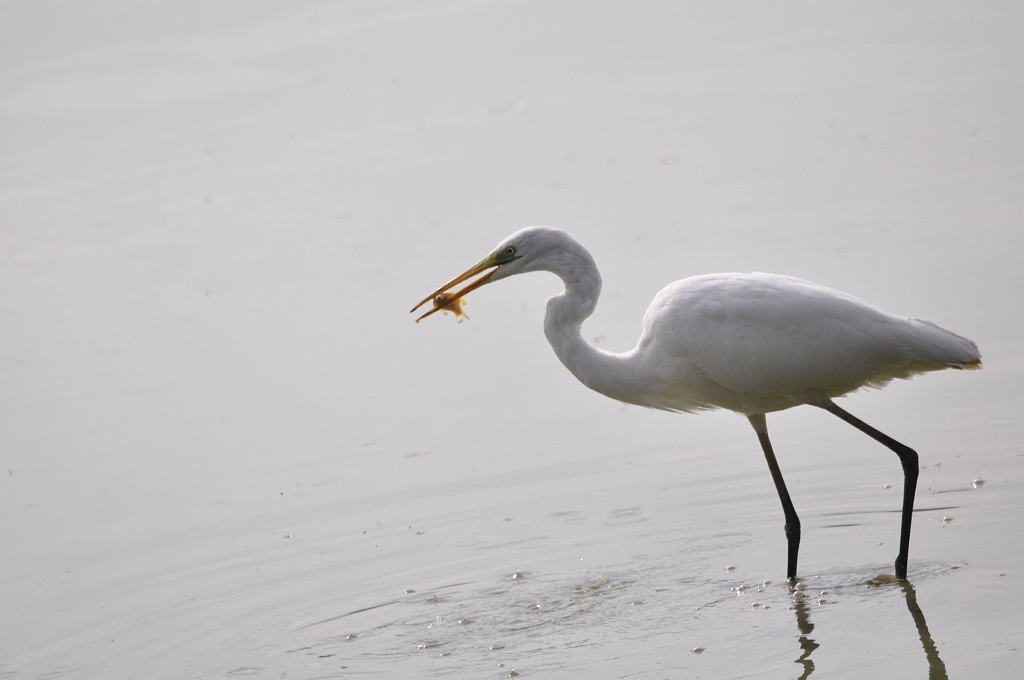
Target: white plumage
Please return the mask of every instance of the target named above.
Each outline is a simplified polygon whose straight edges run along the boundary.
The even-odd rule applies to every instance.
[[[439,301],[422,318],[483,284],[530,271],[549,271],[561,277],[566,290],[547,301],[544,332],[561,362],[586,386],[619,401],[665,410],[688,411],[723,408],[747,415],[757,432],[784,507],[790,551],[788,577],[795,578],[800,526],[768,441],[764,414],[806,404],[826,409],[888,446],[900,456],[906,474],[900,554],[895,565],[898,578],[905,578],[911,514],[917,475],[917,454],[840,409],[830,400],[863,387],[881,387],[893,379],[946,368],[980,368],[980,354],[975,343],[925,320],[893,316],[844,293],[795,278],[764,273],[699,275],[671,283],[656,295],[645,315],[642,334],[635,348],[619,355],[594,347],[583,339],[580,326],[594,312],[601,289],[601,277],[590,253],[562,230],[531,226],[506,238],[487,258],[435,291],[413,310],[432,299]],[[445,292],[479,274],[485,274],[455,293]]]
[[[880,387],[894,378],[907,378],[915,374],[938,369],[969,366],[981,360],[974,343],[924,320],[895,317],[845,294],[798,279],[770,274],[716,274],[692,277],[670,284],[655,297],[644,318],[644,330],[633,356],[655,356],[656,372],[676,363],[686,366],[679,377],[691,387],[667,383],[659,393],[660,400],[645,405],[682,410],[719,407],[746,414],[773,412],[804,403],[821,404],[821,397],[837,397],[865,386]]]

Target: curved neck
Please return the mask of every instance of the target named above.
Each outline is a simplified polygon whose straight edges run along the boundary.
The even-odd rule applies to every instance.
[[[595,348],[582,338],[581,325],[595,310],[601,287],[601,277],[591,256],[581,247],[580,252],[572,253],[571,262],[566,262],[567,266],[551,263],[545,268],[559,276],[565,285],[563,293],[550,298],[547,303],[544,325],[545,334],[560,361],[586,386],[609,397],[629,402],[630,384],[637,380],[637,371],[628,369],[628,362],[634,353],[616,354]]]

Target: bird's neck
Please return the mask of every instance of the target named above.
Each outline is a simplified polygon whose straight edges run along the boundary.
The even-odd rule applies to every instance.
[[[594,347],[582,338],[581,325],[593,312],[596,307],[601,288],[601,278],[588,252],[586,266],[577,266],[568,271],[551,270],[561,277],[565,285],[565,292],[548,300],[545,317],[545,334],[560,361],[586,386],[607,396],[629,402],[630,385],[636,378],[636,372],[629,369],[629,363],[632,353],[614,354]]]

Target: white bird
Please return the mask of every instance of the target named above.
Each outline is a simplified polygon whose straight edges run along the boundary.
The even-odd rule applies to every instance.
[[[768,438],[765,414],[806,404],[827,410],[888,447],[899,456],[905,476],[900,547],[895,564],[896,578],[906,579],[912,514],[919,468],[917,453],[838,407],[832,399],[864,387],[881,387],[893,379],[946,368],[971,369],[982,366],[977,344],[925,320],[893,316],[843,293],[796,278],[763,273],[698,275],[672,283],[658,293],[645,313],[642,334],[635,348],[620,355],[599,349],[582,339],[581,324],[595,311],[602,280],[591,254],[564,231],[546,227],[528,227],[507,237],[483,260],[429,295],[413,311],[432,299],[435,306],[417,320],[451,306],[471,290],[509,276],[535,271],[550,271],[561,278],[566,290],[547,301],[544,332],[560,361],[587,387],[622,402],[668,411],[689,412],[720,408],[746,415],[757,434],[783,507],[788,548],[787,578],[795,580],[801,527]],[[484,275],[454,293],[446,292],[479,274]]]

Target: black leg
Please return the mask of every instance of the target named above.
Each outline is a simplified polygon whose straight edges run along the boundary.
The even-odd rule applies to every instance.
[[[798,555],[801,531],[800,521],[788,492],[769,439],[764,414],[755,414],[748,417],[757,434],[765,455],[766,460],[783,507],[785,518],[785,533],[788,543],[787,578],[791,580],[796,579]]]
[[[896,453],[901,461],[905,477],[899,554],[895,562],[896,578],[906,581],[910,537],[913,509],[919,470],[919,457],[915,451],[868,425],[829,401],[823,408],[860,430]]]

